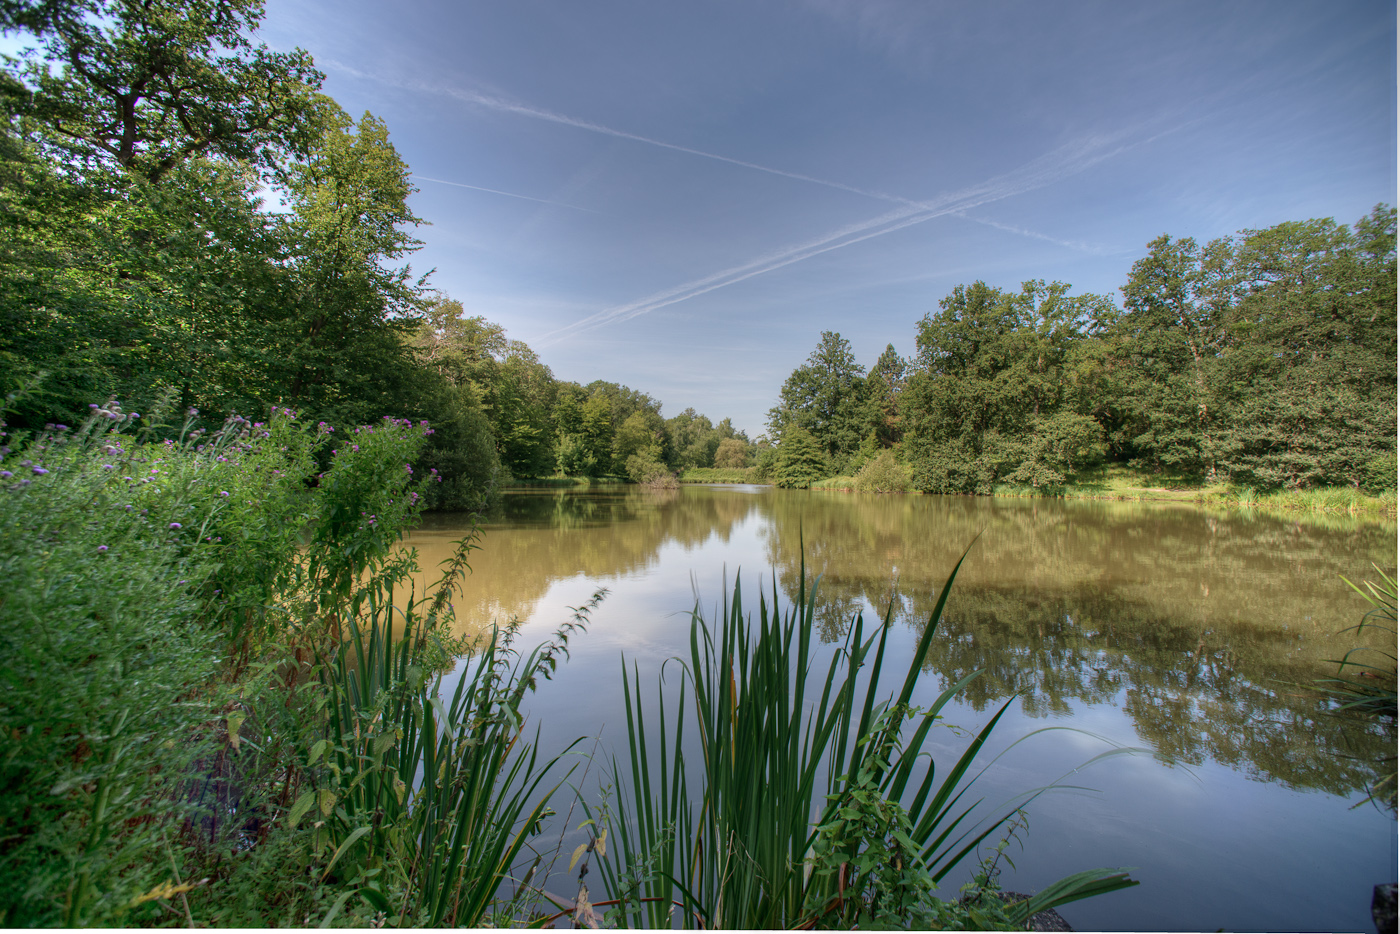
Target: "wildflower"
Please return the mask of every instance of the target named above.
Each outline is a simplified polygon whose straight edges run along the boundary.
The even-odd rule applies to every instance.
[[[169,524],[169,528],[173,530],[178,530],[182,528],[181,524],[177,522],[173,522]]]
[[[114,466],[110,464],[103,464],[102,467],[103,470],[110,470],[114,469]]]
[[[219,495],[222,497],[227,498],[230,494],[226,491],[220,491]]]
[[[197,408],[191,406],[187,411],[186,415],[190,417],[198,416],[199,412]]]
[[[5,470],[0,472],[0,478],[7,479],[11,478],[13,475],[11,471]]]
[[[100,545],[96,550],[100,553],[104,553],[108,550],[108,546],[104,545]]]
[[[32,469],[34,474],[39,475],[43,475],[48,473],[48,470],[40,466],[34,466]]]

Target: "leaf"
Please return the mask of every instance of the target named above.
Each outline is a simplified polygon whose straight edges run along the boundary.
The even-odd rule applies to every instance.
[[[390,749],[392,748],[397,739],[395,732],[385,732],[375,737],[372,746],[373,754],[376,758],[381,757]]]
[[[289,826],[295,827],[315,803],[317,795],[315,790],[305,792],[299,797],[292,807],[288,817]]]
[[[332,921],[343,907],[345,903],[351,896],[355,894],[355,889],[342,893],[320,924],[319,928],[326,928],[330,926]],[[367,830],[367,828],[361,828],[361,830]]]
[[[585,853],[588,848],[588,843],[581,843],[574,851],[570,862],[568,871],[572,872],[579,859]]]
[[[311,748],[308,758],[308,766],[314,765],[329,746],[329,740],[323,739],[315,743]]]
[[[595,850],[600,858],[604,858],[606,856],[605,847],[605,842],[607,834],[606,827],[599,835],[595,841]]]
[[[371,831],[371,827],[359,827],[339,846],[321,876],[323,883],[329,875],[335,864],[348,848],[356,841]]]
[[[329,789],[320,789],[317,793],[317,798],[320,810],[324,817],[329,817],[333,810],[337,801],[337,795]]]
[[[245,711],[240,710],[229,714],[226,719],[227,723],[227,732],[230,743],[236,752],[239,748],[241,738],[240,733],[241,726],[245,720],[247,715]]]

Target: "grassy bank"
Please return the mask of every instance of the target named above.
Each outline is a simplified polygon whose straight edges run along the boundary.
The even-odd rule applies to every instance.
[[[1043,489],[1005,484],[996,485],[992,495],[1010,497],[1039,497],[1156,502],[1176,502],[1228,508],[1257,508],[1274,510],[1396,517],[1396,494],[1376,496],[1351,488],[1261,491],[1227,484],[1205,485],[1180,477],[1147,474],[1119,467],[1110,467],[1094,474],[1082,476],[1060,488]]]
[[[771,481],[759,478],[757,468],[688,468],[681,473],[678,479],[683,484],[740,484],[767,483]]]

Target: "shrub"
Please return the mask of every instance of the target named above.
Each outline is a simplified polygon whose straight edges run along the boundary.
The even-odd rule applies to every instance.
[[[908,492],[911,486],[908,472],[891,451],[884,451],[862,469],[856,477],[856,491],[863,492],[885,493],[892,492]]]

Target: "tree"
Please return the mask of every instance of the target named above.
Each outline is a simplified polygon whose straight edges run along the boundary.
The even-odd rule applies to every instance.
[[[323,79],[306,51],[276,52],[248,41],[263,16],[261,0],[73,0],[63,3],[8,3],[3,7],[3,26],[28,29],[42,43],[21,62],[10,58],[4,91],[26,131],[35,133],[63,159],[90,166],[113,164],[149,183],[160,182],[177,166],[192,158],[210,156],[279,174],[288,160],[306,156],[319,140],[319,114],[328,101],[317,94]]]
[[[827,475],[828,464],[820,446],[808,431],[798,426],[792,426],[788,430],[777,450],[773,475],[775,485],[780,488],[795,489],[807,489],[814,482]]]
[[[714,458],[714,467],[719,468],[737,469],[748,467],[748,446],[742,441],[736,438],[724,438],[718,445]]]
[[[387,126],[367,112],[357,124],[338,109],[328,115],[321,144],[305,164],[297,166],[290,180],[288,197],[293,210],[284,227],[292,257],[287,302],[290,311],[279,323],[280,338],[290,349],[285,377],[291,399],[350,424],[372,420],[392,409],[405,390],[410,362],[407,341],[424,301],[423,284],[412,279],[410,267],[391,265],[422,245],[404,228],[421,223],[405,203],[412,191],[408,168],[389,141]]]
[[[1228,312],[1240,289],[1233,267],[1234,245],[1230,238],[1219,238],[1200,248],[1192,238],[1173,240],[1164,234],[1149,244],[1150,254],[1135,263],[1123,291],[1126,306],[1115,333],[1117,349],[1127,362],[1127,394],[1134,402],[1129,414],[1135,448],[1151,451],[1155,461],[1214,482],[1220,466],[1218,393],[1219,359],[1229,343]]]
[[[866,379],[867,394],[875,438],[880,447],[887,448],[899,443],[902,434],[899,415],[899,397],[904,388],[908,364],[889,343]]]
[[[785,382],[780,392],[779,405],[769,411],[769,430],[782,440],[792,428],[800,428],[809,433],[829,458],[840,463],[859,449],[866,424],[863,368],[856,364],[849,342],[838,333],[826,331],[805,364],[797,368]]]
[[[1068,285],[1034,280],[1023,283],[1019,293],[1004,292],[980,282],[958,287],[940,303],[940,312],[925,317],[918,328],[918,371],[908,379],[899,410],[916,486],[931,492],[988,492],[999,479],[1024,478],[1024,482],[1062,482],[1066,471],[1092,462],[1097,447],[1069,444],[1067,437],[1083,440],[1092,403],[1079,388],[1085,371],[1083,347],[1112,315],[1111,302],[1099,295],[1070,296]],[[1069,448],[1081,453],[1060,456]]]

